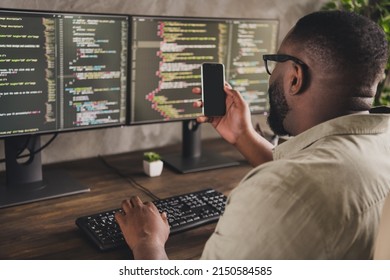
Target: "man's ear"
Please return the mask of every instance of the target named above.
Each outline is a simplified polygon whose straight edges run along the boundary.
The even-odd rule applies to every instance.
[[[304,80],[305,78],[303,66],[294,62],[292,62],[289,71],[289,88],[288,92],[290,95],[294,95],[299,94],[304,90]]]

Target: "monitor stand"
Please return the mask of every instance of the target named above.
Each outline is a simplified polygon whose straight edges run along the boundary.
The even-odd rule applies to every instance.
[[[182,134],[182,153],[162,155],[163,161],[169,166],[181,173],[186,173],[202,171],[219,168],[235,166],[239,165],[239,162],[233,160],[219,154],[208,151],[202,153],[201,142],[201,131],[200,124],[194,120],[183,121]]]
[[[16,136],[16,137],[5,138],[6,172],[4,179],[4,172],[1,177],[0,186],[0,208],[8,207],[32,202],[76,194],[90,191],[90,189],[68,176],[65,171],[59,170],[42,170],[41,157],[40,152],[35,153],[40,147],[40,136]],[[26,160],[21,163],[20,156],[24,149],[30,152]]]

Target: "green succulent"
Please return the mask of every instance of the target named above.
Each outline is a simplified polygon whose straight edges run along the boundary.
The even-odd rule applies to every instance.
[[[161,156],[157,153],[153,152],[145,152],[143,157],[145,161],[151,162],[161,160]]]

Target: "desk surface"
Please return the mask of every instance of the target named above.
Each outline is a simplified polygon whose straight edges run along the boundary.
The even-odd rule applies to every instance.
[[[94,158],[52,165],[48,168],[63,168],[73,177],[90,188],[91,192],[1,209],[0,210],[0,259],[127,259],[132,258],[131,252],[127,247],[107,252],[100,252],[78,229],[75,224],[75,218],[110,209],[118,208],[122,200],[133,195],[139,195],[143,201],[152,200],[125,179],[121,177],[106,166],[100,158]],[[203,149],[217,152],[240,162],[238,166],[186,174],[180,174],[165,166],[161,176],[152,178],[147,177],[142,171],[142,151],[103,157],[113,166],[162,198],[199,190],[211,186],[227,195],[251,168],[233,147],[220,139],[203,141]],[[172,259],[198,259],[207,240],[215,228],[215,223],[171,236],[166,245],[167,256]],[[180,152],[180,146],[168,146],[154,151],[163,152]]]

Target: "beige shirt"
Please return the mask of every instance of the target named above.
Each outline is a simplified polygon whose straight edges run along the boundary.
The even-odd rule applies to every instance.
[[[384,200],[390,189],[390,115],[372,114],[357,114],[337,118],[318,125],[276,147],[274,151],[274,161],[262,165],[252,170],[230,194],[225,211],[218,223],[215,231],[206,244],[201,259],[372,259],[374,239],[377,233],[379,219]]]

